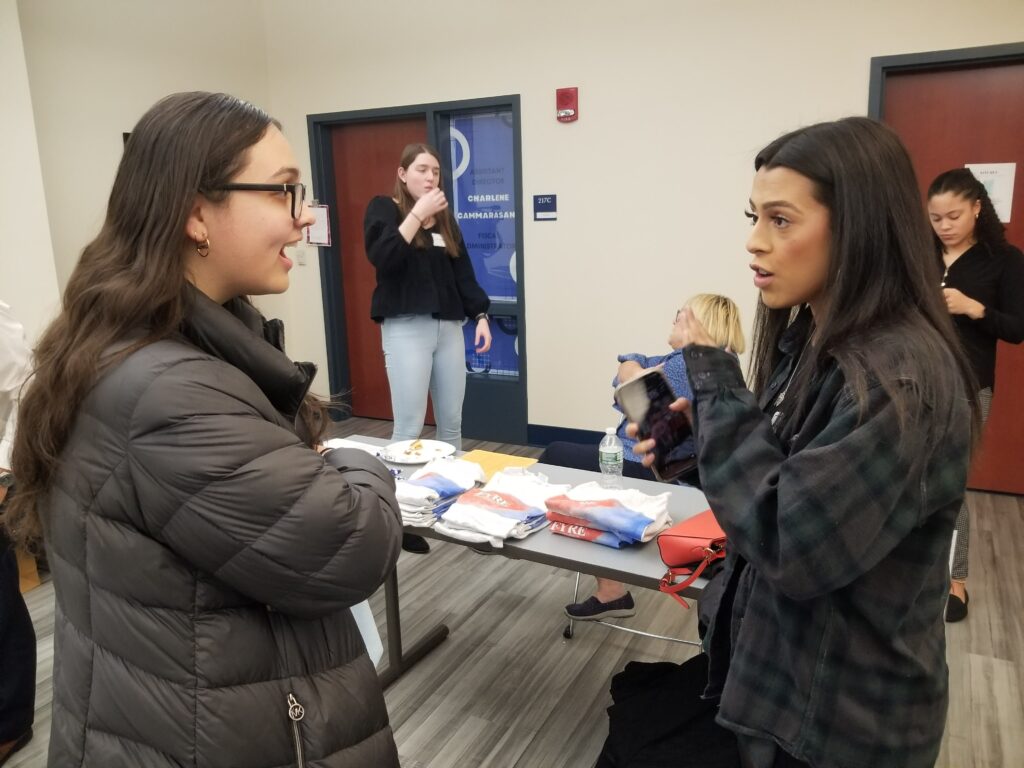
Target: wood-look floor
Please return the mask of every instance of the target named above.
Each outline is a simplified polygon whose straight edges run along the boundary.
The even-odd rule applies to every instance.
[[[597,625],[578,625],[574,640],[564,640],[562,607],[571,597],[574,575],[547,566],[479,555],[461,546],[433,542],[430,556],[402,554],[399,564],[403,637],[407,646],[440,620],[451,628],[451,637],[385,692],[403,768],[590,768],[606,733],[609,679],[630,660],[683,660],[694,652],[688,647],[616,632]],[[947,628],[951,699],[945,738],[938,765],[944,768],[1008,768],[1024,764],[1024,497],[974,493],[969,618]],[[39,656],[35,740],[7,764],[9,768],[44,767],[50,724],[53,648],[53,583],[47,582],[26,596],[37,629]],[[697,617],[668,598],[646,590],[634,590],[638,610],[630,625],[653,633],[695,638]],[[352,418],[337,425],[336,436],[362,434],[388,438],[391,423]],[[537,456],[537,449],[467,440],[464,447]],[[380,628],[385,628],[382,590],[370,600]]]

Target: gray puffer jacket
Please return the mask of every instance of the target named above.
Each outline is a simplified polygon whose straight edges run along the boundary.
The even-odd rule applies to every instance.
[[[297,435],[296,412],[309,384],[312,365],[292,363],[280,349],[280,324],[266,323],[253,307],[237,299],[222,307],[198,292],[182,338],[152,344],[135,352],[102,377],[81,406],[44,513],[44,529],[56,590],[54,693],[49,765],[65,767],[173,766],[265,768],[297,765],[340,768],[399,766],[379,680],[348,608],[373,593],[397,562],[401,526],[392,477],[380,462],[359,450],[335,451],[322,458]],[[290,703],[302,706],[301,720],[290,718]]]

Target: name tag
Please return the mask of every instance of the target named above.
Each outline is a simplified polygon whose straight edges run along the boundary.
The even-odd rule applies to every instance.
[[[433,232],[432,237],[433,245],[437,247],[446,248],[446,243],[442,234],[437,232]]]

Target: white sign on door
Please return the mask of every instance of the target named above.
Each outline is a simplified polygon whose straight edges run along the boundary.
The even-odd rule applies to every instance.
[[[969,163],[964,166],[984,185],[1002,224],[1010,223],[1014,184],[1016,163]]]

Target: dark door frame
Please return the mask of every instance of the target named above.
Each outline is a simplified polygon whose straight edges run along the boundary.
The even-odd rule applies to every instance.
[[[307,122],[312,178],[313,196],[328,207],[332,232],[338,232],[337,205],[337,192],[334,181],[331,130],[334,126],[350,123],[376,121],[422,115],[425,119],[428,143],[438,147],[444,117],[450,113],[493,108],[511,108],[514,116],[513,130],[516,198],[515,204],[517,249],[516,258],[517,273],[520,277],[517,284],[517,307],[515,311],[519,325],[520,345],[520,384],[526,393],[525,297],[524,293],[523,246],[522,161],[520,95],[513,94],[502,96],[381,108],[312,114],[307,116]],[[323,304],[330,392],[346,401],[351,384],[348,360],[347,329],[345,320],[340,253],[340,238],[334,236],[330,247],[319,247],[320,278]]]
[[[870,74],[868,116],[877,120],[884,120],[885,78],[890,74],[917,72],[993,64],[1003,64],[1024,61],[1024,42],[987,46],[875,57],[872,57]]]

